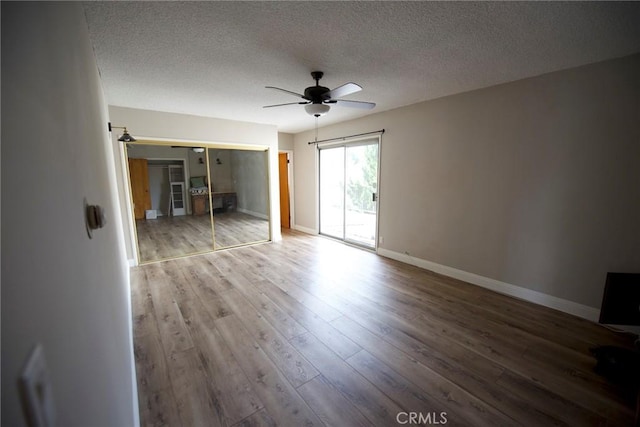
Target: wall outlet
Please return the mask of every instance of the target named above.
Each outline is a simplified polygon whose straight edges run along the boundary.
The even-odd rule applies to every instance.
[[[380,236],[379,237],[379,244],[382,244],[380,245],[384,244],[384,237]]]
[[[42,345],[37,344],[30,354],[28,358],[19,380],[19,384],[23,408],[27,419],[27,424],[31,427],[51,427],[55,426],[55,412],[54,408],[52,387],[50,382],[46,365]]]

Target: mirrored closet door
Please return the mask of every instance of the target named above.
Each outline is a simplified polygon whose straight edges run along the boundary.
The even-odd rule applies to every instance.
[[[129,143],[126,150],[128,161],[132,209],[134,213],[137,244],[140,264],[270,240],[268,181],[268,152],[236,149],[225,149]]]
[[[198,148],[161,145],[128,144],[127,151],[131,191],[140,263],[167,259],[213,250],[213,238],[211,220],[207,210],[195,213],[191,195],[191,176],[206,176],[206,154],[203,149],[197,154]]]
[[[270,240],[268,182],[268,151],[261,151],[210,148],[208,152],[214,225],[215,249],[237,246]]]

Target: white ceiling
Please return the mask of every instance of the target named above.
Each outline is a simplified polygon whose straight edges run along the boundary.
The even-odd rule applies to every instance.
[[[292,2],[86,2],[85,7],[90,32],[109,105],[182,113],[277,125],[279,131],[293,133],[313,128],[315,122],[300,105],[263,109],[263,105],[298,101],[295,97],[264,87],[275,86],[300,93],[314,82],[309,73],[314,70],[325,71],[322,85],[333,88],[350,81],[361,85],[363,90],[344,99],[376,102],[377,107],[369,111],[333,106],[328,114],[320,118],[320,126],[427,100],[585,64],[640,52],[640,2],[363,2]]]

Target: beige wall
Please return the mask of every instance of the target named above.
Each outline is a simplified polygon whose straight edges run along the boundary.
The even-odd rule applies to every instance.
[[[213,187],[213,192],[231,192],[235,191],[234,181],[232,175],[232,156],[231,154],[233,150],[209,149],[210,173],[210,181]],[[216,163],[218,158],[220,160],[220,164]]]
[[[128,274],[115,185],[114,162],[107,130],[108,116],[82,6],[78,3],[2,2],[2,334],[2,426],[26,426],[18,396],[17,380],[29,353],[36,343],[42,343],[52,385],[58,426],[131,426],[137,424],[137,397],[135,386]],[[85,227],[83,202],[85,198],[89,203],[102,205],[106,211],[107,224],[89,239]]]
[[[291,134],[279,132],[278,135],[278,146],[279,150],[293,150],[294,148],[294,138],[293,134]]]
[[[640,54],[413,105],[320,129],[320,140],[386,128],[382,138],[379,235],[385,238],[381,248],[411,256],[596,308],[600,306],[606,271],[640,271],[640,78]],[[295,135],[296,226],[317,230],[317,184],[316,149],[306,143],[314,138],[311,131]]]
[[[278,139],[276,126],[171,113],[135,109],[113,106],[109,106],[110,119],[114,126],[126,126],[132,135],[140,140],[157,140],[191,142],[194,146],[208,143],[227,144],[230,149],[235,144],[247,146],[263,146],[269,148],[269,167],[271,171],[269,184],[271,205],[270,210],[271,227],[273,240],[281,240],[280,225],[278,173]],[[125,239],[128,259],[134,259],[133,232],[133,223],[128,201],[129,193],[125,178],[126,169],[123,161],[121,144],[117,140],[118,133],[114,130],[112,137],[113,151],[120,160],[116,166],[120,199],[123,206],[122,218],[125,225]]]
[[[186,177],[187,181],[187,188],[190,188],[189,178],[194,177],[203,176],[207,175],[206,153],[197,153],[190,149],[188,149],[187,151],[189,174],[190,175]],[[202,162],[201,164],[199,160],[201,158]]]

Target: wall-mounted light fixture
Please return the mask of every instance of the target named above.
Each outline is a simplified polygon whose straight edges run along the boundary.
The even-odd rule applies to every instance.
[[[118,139],[118,141],[125,142],[135,142],[136,140],[134,137],[129,134],[126,127],[112,126],[110,122],[108,124],[108,129],[110,133],[114,128],[117,129],[123,129],[123,133]]]

